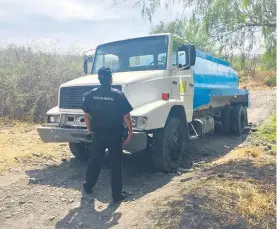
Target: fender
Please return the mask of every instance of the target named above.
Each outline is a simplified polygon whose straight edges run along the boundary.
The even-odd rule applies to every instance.
[[[131,116],[137,117],[140,116],[147,117],[148,121],[145,130],[150,130],[162,128],[164,127],[171,109],[172,107],[177,105],[183,107],[183,102],[179,100],[174,99],[171,99],[167,100],[160,100],[148,103],[141,106],[137,107],[131,112]],[[186,115],[188,118],[187,114]]]
[[[58,106],[57,106],[55,107],[54,107],[47,111],[46,115],[60,115],[60,111]]]

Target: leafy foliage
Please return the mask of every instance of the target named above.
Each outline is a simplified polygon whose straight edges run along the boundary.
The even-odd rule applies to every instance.
[[[264,40],[268,51],[270,46],[272,48],[276,42],[275,39],[276,31],[276,4],[275,0],[193,0],[169,0],[163,6],[167,8],[171,4],[183,4],[183,7],[192,9],[192,16],[187,17],[183,16],[182,20],[194,19],[196,18],[202,22],[210,40],[210,42],[217,41],[217,43],[220,47],[219,49],[227,52],[236,48],[243,51],[251,50],[259,40]],[[137,0],[142,10],[142,16],[147,18],[151,21],[153,16],[158,8],[161,7],[161,1],[157,0]]]
[[[262,58],[260,63],[261,69],[261,70],[274,69],[276,72],[276,39],[274,39],[273,43],[267,45],[267,49]]]
[[[236,47],[252,49],[254,44],[257,40],[260,32],[267,42],[271,41],[272,36],[275,32],[276,24],[275,25],[276,10],[275,1],[269,0],[234,0],[230,1],[226,0],[218,0],[216,1],[212,1],[203,12],[204,17],[204,21],[211,37],[212,37],[220,41],[222,46],[232,48]]]
[[[216,52],[215,51],[214,46],[209,42],[209,38],[207,33],[203,25],[203,23],[199,22],[196,18],[192,18],[188,21],[185,21],[181,19],[178,19],[172,22],[167,23],[165,22],[161,22],[156,26],[152,27],[150,32],[151,34],[160,33],[172,33],[182,38],[190,43],[196,45],[199,49],[212,53]]]
[[[276,86],[276,75],[272,75],[272,76],[267,77],[264,82],[268,87],[272,87]]]

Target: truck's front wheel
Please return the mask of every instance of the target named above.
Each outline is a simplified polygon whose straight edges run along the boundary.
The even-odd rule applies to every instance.
[[[163,129],[157,131],[153,133],[152,148],[152,161],[155,167],[158,171],[165,172],[170,172],[177,168],[181,159],[182,155],[182,148],[184,136],[184,129],[183,122],[178,118],[174,117],[170,117],[166,125]]]
[[[89,159],[89,149],[86,144],[80,143],[74,143],[70,142],[69,145],[70,150],[73,155],[79,160],[82,161],[88,161]]]

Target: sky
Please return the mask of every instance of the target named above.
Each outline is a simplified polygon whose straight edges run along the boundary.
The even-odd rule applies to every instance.
[[[138,7],[133,7],[136,0],[118,0],[116,5],[113,0],[0,0],[0,45],[6,45],[12,43],[21,45],[40,44],[46,47],[56,41],[60,50],[66,50],[70,47],[75,47],[78,51],[94,48],[99,44],[120,39],[148,35],[151,27],[151,25],[148,20],[141,18],[141,9]],[[161,8],[155,15],[153,20],[153,24],[157,24],[160,20],[173,20],[179,10],[174,8],[169,11]]]

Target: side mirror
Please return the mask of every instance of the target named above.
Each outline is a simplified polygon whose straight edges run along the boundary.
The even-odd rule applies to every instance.
[[[184,45],[183,48],[185,50],[186,56],[186,66],[194,66],[196,61],[196,50],[194,45]]]
[[[191,66],[194,66],[196,61],[196,50],[194,45],[189,45],[189,63],[187,63]]]
[[[90,63],[92,64],[94,57],[94,53],[95,49],[91,49],[89,50],[84,52],[83,54],[84,58],[83,69],[85,74],[87,75],[88,73],[88,68],[92,67],[87,65]]]
[[[179,46],[178,51],[184,51],[185,53],[185,64],[183,65],[184,69],[188,69],[191,67],[189,66],[194,66],[196,61],[196,50],[194,45],[184,45],[180,47]]]
[[[83,66],[84,72],[87,76],[88,68],[88,60],[86,56],[85,57]]]

